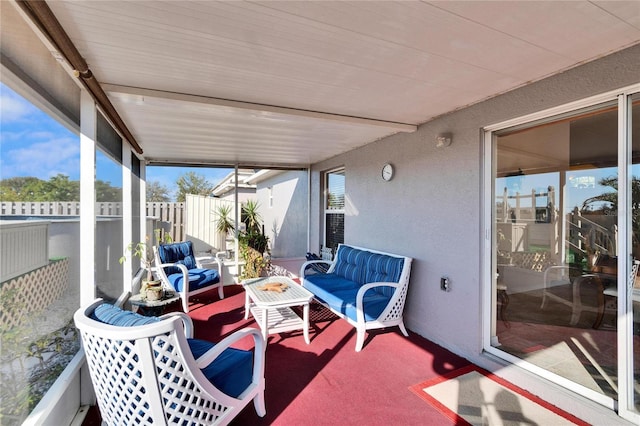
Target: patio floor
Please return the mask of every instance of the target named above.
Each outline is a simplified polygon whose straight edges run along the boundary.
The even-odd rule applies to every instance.
[[[467,365],[469,362],[433,343],[410,332],[410,338],[405,338],[397,328],[370,333],[361,352],[355,352],[355,329],[320,306],[311,304],[311,344],[306,345],[301,331],[269,336],[266,358],[266,417],[258,418],[252,403],[231,423],[235,425],[262,425],[331,424],[335,425],[350,424],[436,424],[456,424],[411,392],[408,387]],[[219,300],[215,291],[192,302],[189,313],[194,322],[196,338],[218,341],[227,335],[246,326],[258,327],[253,318],[244,321],[244,293],[240,285],[225,286],[225,299]],[[83,425],[98,424],[95,409]]]
[[[274,424],[289,425],[313,423],[322,424],[449,424],[449,420],[438,411],[424,402],[409,390],[410,386],[469,364],[466,360],[412,333],[407,339],[396,329],[370,333],[361,352],[355,353],[355,329],[320,306],[311,304],[311,345],[306,345],[301,331],[269,336],[266,364],[266,398],[267,416],[259,418],[251,404],[234,420],[233,424]],[[191,305],[190,315],[194,321],[196,337],[217,341],[229,333],[246,326],[258,327],[253,319],[244,320],[244,293],[240,286],[226,286],[224,300],[220,300],[214,295]]]
[[[251,403],[232,421],[233,425],[292,425],[312,423],[319,425],[366,424],[372,425],[385,424],[420,425],[430,424],[445,425],[456,423],[412,392],[410,387],[469,365],[468,361],[437,345],[413,333],[406,339],[396,328],[369,333],[362,352],[355,352],[355,329],[319,305],[311,304],[311,343],[306,345],[301,331],[270,335],[266,356],[266,417],[258,417]],[[189,314],[194,321],[196,338],[217,341],[244,327],[258,327],[253,318],[244,319],[244,291],[240,285],[225,286],[225,299],[219,300],[215,291],[191,302]],[[94,408],[82,425],[91,426],[99,424],[99,415]],[[181,309],[177,302],[170,308]]]

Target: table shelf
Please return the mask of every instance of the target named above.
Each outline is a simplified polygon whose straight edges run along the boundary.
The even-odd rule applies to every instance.
[[[268,334],[276,334],[289,331],[300,330],[304,327],[304,321],[291,308],[285,307],[283,308],[267,309]],[[259,307],[253,306],[250,311],[258,323],[262,325],[262,317],[265,311]]]

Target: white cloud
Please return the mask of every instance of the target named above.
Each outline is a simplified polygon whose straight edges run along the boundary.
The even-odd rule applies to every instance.
[[[3,87],[0,93],[0,114],[3,123],[10,123],[27,119],[31,114],[37,111],[32,104]]]
[[[45,180],[59,173],[67,175],[76,180],[79,175],[79,141],[72,137],[61,137],[33,143],[20,148],[15,148],[3,152],[0,162],[3,178],[18,176],[34,176]]]

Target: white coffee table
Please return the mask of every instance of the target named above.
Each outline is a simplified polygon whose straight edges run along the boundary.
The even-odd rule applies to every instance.
[[[305,342],[309,345],[309,304],[313,297],[313,294],[289,278],[279,276],[250,279],[243,281],[243,286],[245,290],[245,319],[249,318],[249,311],[253,315],[259,325],[265,340],[269,334],[275,334],[287,331],[303,329]],[[288,286],[282,293],[271,291],[265,291],[257,288],[269,283],[283,283]],[[303,306],[303,318],[301,318],[290,308],[294,306]]]

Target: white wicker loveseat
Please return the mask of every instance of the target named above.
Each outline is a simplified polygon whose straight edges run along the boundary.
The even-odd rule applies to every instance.
[[[301,267],[300,276],[302,285],[311,292],[316,300],[326,306],[333,312],[353,325],[357,329],[356,352],[363,348],[366,330],[398,326],[403,334],[409,337],[403,322],[403,314],[408,288],[412,258],[348,245],[339,244],[334,261],[320,260],[306,261]],[[313,268],[321,263],[329,266],[325,274],[321,268]]]
[[[80,332],[92,382],[103,421],[110,425],[227,424],[253,399],[258,416],[266,415],[264,399],[265,382],[264,377],[265,343],[258,329],[248,328],[238,331],[216,344],[192,338],[193,326],[187,314],[173,313],[158,318],[142,316],[99,300],[75,312],[74,321]],[[253,337],[254,347],[252,351],[231,348],[230,345],[247,336]]]

